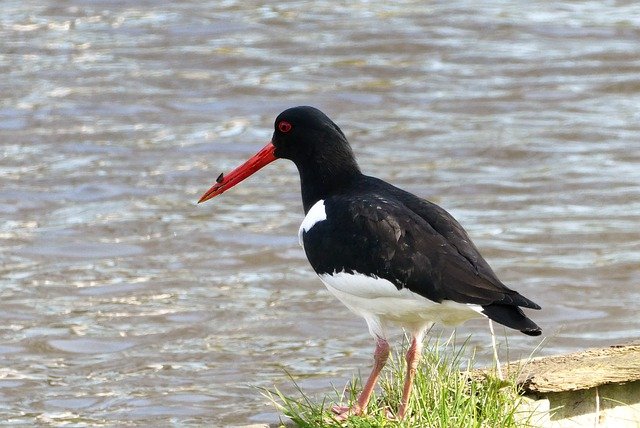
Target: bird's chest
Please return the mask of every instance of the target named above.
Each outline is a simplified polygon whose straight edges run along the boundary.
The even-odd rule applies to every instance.
[[[370,269],[363,267],[363,261],[371,252],[359,245],[358,234],[354,232],[352,224],[339,216],[331,215],[332,210],[328,208],[325,201],[320,200],[309,210],[298,231],[299,243],[303,248],[310,263],[317,274],[331,273],[345,271],[356,271],[368,273]]]

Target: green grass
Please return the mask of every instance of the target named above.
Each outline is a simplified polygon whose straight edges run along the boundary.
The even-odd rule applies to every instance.
[[[529,426],[527,418],[518,408],[521,399],[516,383],[517,373],[510,373],[505,380],[500,380],[494,372],[490,371],[483,376],[469,376],[473,368],[474,356],[464,357],[468,354],[466,345],[457,348],[433,339],[425,344],[423,356],[417,372],[407,416],[402,422],[388,418],[389,412],[395,412],[399,403],[405,374],[404,357],[402,352],[393,355],[382,374],[378,390],[372,398],[363,416],[352,416],[345,422],[336,421],[330,410],[332,405],[355,402],[361,387],[361,379],[354,379],[344,391],[335,390],[332,395],[319,400],[307,397],[292,378],[297,391],[297,397],[287,396],[277,389],[263,392],[270,399],[289,421],[287,426],[310,427],[352,427],[357,428],[380,427],[436,427],[449,428],[454,427],[503,428]]]

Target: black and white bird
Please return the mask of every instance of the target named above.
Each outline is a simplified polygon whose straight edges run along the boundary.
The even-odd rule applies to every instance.
[[[387,330],[390,325],[399,325],[412,335],[411,344],[406,356],[407,370],[402,397],[396,417],[402,419],[406,413],[424,334],[434,323],[456,325],[472,318],[484,317],[531,336],[541,335],[541,329],[523,313],[522,308],[541,309],[537,304],[503,284],[480,254],[461,225],[445,209],[377,178],[362,174],[345,135],[337,125],[318,109],[307,106],[289,108],[276,117],[272,140],[253,157],[228,174],[219,176],[215,183],[198,201],[203,202],[226,191],[274,160],[284,158],[294,162],[300,174],[303,207],[306,215],[299,229],[298,236],[311,265],[328,290],[349,309],[364,318],[376,343],[373,368],[354,407],[335,406],[333,410],[341,419],[364,411],[389,353]]]

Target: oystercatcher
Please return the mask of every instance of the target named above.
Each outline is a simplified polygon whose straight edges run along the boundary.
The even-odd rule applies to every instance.
[[[277,116],[271,141],[249,160],[228,174],[219,176],[214,185],[199,199],[200,203],[219,195],[278,158],[288,159],[294,162],[300,174],[303,208],[306,215],[298,231],[298,237],[311,265],[328,290],[353,312],[363,317],[376,343],[373,368],[354,407],[337,406],[332,409],[340,419],[363,412],[389,354],[387,331],[390,324],[399,325],[411,334],[411,343],[406,355],[407,371],[397,417],[402,419],[406,413],[415,372],[420,357],[423,335],[436,321],[453,326],[475,317],[484,317],[531,336],[541,335],[541,330],[520,308],[541,309],[537,304],[504,285],[481,255],[461,225],[444,209],[377,178],[362,174],[346,137],[339,127],[322,112],[314,107],[301,106],[288,109]]]

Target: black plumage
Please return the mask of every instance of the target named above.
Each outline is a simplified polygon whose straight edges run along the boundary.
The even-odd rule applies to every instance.
[[[350,407],[336,406],[332,409],[340,420],[364,411],[390,352],[385,332],[388,323],[398,323],[411,333],[411,344],[407,353],[407,372],[397,416],[402,419],[406,415],[424,332],[435,322],[456,324],[483,314],[492,320],[529,335],[541,335],[541,329],[525,315],[521,308],[540,309],[538,305],[503,284],[480,254],[461,225],[441,207],[378,179],[361,174],[347,139],[339,127],[318,109],[304,106],[285,110],[275,119],[272,141],[242,165],[225,175],[221,174],[214,185],[198,201],[203,202],[224,192],[276,159],[285,158],[294,161],[300,174],[303,206],[306,216],[299,230],[300,241],[313,268],[331,292],[349,308],[363,317],[375,339],[374,366],[356,403]]]
[[[482,306],[484,314],[495,321],[530,335],[538,335],[541,331],[518,307],[541,309],[538,305],[503,284],[480,254],[458,222],[443,209],[377,179],[362,175],[350,186],[344,187],[345,193],[327,197],[324,202],[328,221],[317,222],[309,231],[303,232],[304,249],[313,269],[319,274],[331,274],[335,272],[358,273],[387,279],[399,289],[406,288],[437,303],[447,300]],[[367,192],[359,193],[356,188],[367,188]]]
[[[483,306],[483,314],[497,322],[530,335],[539,335],[542,331],[534,322],[527,318],[520,308],[541,309],[537,304],[504,285],[481,255],[461,225],[446,211],[437,205],[376,178],[361,173],[345,135],[326,115],[312,107],[297,107],[282,112],[275,121],[276,127],[272,140],[276,156],[291,159],[296,165],[301,177],[303,204],[306,214],[319,199],[324,201],[327,221],[319,222],[303,234],[304,248],[311,265],[317,273],[354,272],[390,280],[398,289],[406,288],[435,302],[452,301]],[[280,132],[277,125],[284,121],[293,125],[287,133]]]

